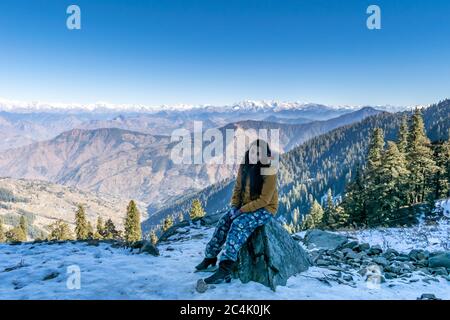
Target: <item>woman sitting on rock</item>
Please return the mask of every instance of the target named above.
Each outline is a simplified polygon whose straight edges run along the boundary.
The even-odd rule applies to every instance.
[[[277,178],[277,168],[271,161],[272,153],[266,141],[259,139],[252,143],[246,152],[244,159],[239,168],[231,201],[231,209],[221,217],[218,222],[211,240],[207,244],[205,252],[205,259],[195,268],[200,271],[216,265],[217,257],[225,243],[224,249],[220,259],[218,270],[211,276],[203,280],[208,284],[216,284],[225,281],[230,283],[232,269],[237,259],[239,251],[256,228],[267,223],[277,211],[278,203]]]

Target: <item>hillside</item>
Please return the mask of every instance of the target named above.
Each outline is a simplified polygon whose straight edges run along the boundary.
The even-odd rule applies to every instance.
[[[68,187],[37,180],[26,180],[22,179],[18,180],[9,178],[0,178],[0,215],[7,227],[16,226],[20,216],[24,215],[29,223],[29,237],[33,238],[40,235],[40,231],[46,232],[46,226],[60,219],[68,223],[73,227],[75,212],[79,203],[85,207],[87,217],[94,225],[99,215],[105,220],[110,218],[118,227],[122,228],[127,206],[129,200],[109,195],[93,193],[80,190],[72,187]],[[146,216],[145,207],[142,203],[138,203],[144,219]]]
[[[339,233],[347,237],[348,247],[355,240],[369,247],[363,253],[348,248],[331,250],[308,248],[305,243],[304,234],[297,234],[293,237],[314,257],[315,264],[306,271],[288,279],[286,286],[279,286],[275,292],[257,282],[242,283],[236,278],[228,284],[220,284],[204,293],[199,293],[194,290],[196,281],[211,274],[193,271],[195,266],[203,257],[203,250],[213,231],[212,227],[199,227],[194,225],[183,228],[167,241],[158,244],[160,256],[141,254],[128,248],[118,248],[108,243],[101,243],[97,246],[79,242],[53,243],[29,243],[18,245],[0,244],[0,255],[9,257],[0,261],[0,270],[2,277],[0,284],[0,299],[193,299],[197,300],[220,299],[232,300],[237,299],[300,299],[382,300],[386,299],[405,300],[415,300],[425,293],[432,294],[441,299],[450,299],[448,287],[449,278],[444,268],[425,268],[413,257],[419,253],[433,257],[448,249],[445,242],[449,227],[448,219],[443,218],[438,224],[429,226],[425,225],[401,229],[376,229],[365,232]],[[67,267],[77,265],[82,271],[80,280],[81,290],[69,290],[65,285],[69,276]],[[364,261],[377,261],[380,265],[380,274],[372,278]],[[317,258],[326,252],[331,252],[342,259],[341,263]],[[378,255],[365,253],[377,249]]]
[[[395,114],[383,113],[369,117],[360,122],[338,128],[328,133],[313,138],[281,156],[281,163],[279,177],[280,205],[278,215],[289,221],[294,209],[298,208],[300,214],[306,214],[309,207],[308,194],[320,200],[330,187],[336,195],[342,193],[346,183],[351,177],[357,165],[363,163],[371,133],[374,128],[379,127],[384,128],[386,141],[396,139],[401,119],[405,113],[400,112]],[[163,217],[167,215],[178,217],[180,213],[187,213],[193,198],[200,198],[207,212],[214,212],[222,209],[227,205],[230,198],[234,181],[230,180],[214,185],[200,192],[187,195],[183,198],[155,213],[144,226],[148,227],[158,223],[156,217]],[[426,129],[432,139],[445,139],[450,126],[450,108],[449,99],[424,109],[424,118]]]

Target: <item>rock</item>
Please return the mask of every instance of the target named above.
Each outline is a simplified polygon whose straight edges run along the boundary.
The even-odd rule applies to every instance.
[[[53,271],[49,273],[44,276],[42,280],[45,281],[53,279],[59,276],[60,273],[56,271]]]
[[[86,242],[88,246],[99,246],[99,240],[95,239],[88,239],[90,240],[86,240],[88,241]]]
[[[166,248],[166,251],[174,251],[175,249],[173,247],[169,246]]]
[[[348,282],[353,281],[353,277],[351,275],[347,275],[347,274],[343,276],[343,280],[348,281]]]
[[[430,257],[428,261],[429,267],[433,268],[440,267],[450,268],[450,252],[447,252],[436,255],[432,257]]]
[[[286,285],[287,279],[291,276],[307,270],[311,264],[311,260],[308,254],[287,232],[278,222],[273,219],[269,223],[256,229],[247,242],[242,248],[239,255],[234,276],[238,278],[244,283],[251,281],[256,281],[275,290],[278,285]]]
[[[411,260],[418,261],[427,259],[429,255],[429,253],[423,250],[419,249],[412,249],[408,255],[408,256]]]
[[[174,225],[168,229],[159,237],[159,241],[165,241],[170,240],[168,239],[176,234],[177,234],[177,230],[180,228],[184,228],[188,226],[189,226],[189,221],[183,221]]]
[[[445,269],[447,268],[442,267],[438,267],[436,268],[431,268],[429,269],[433,275],[440,276],[447,276],[448,274],[447,270]]]
[[[155,256],[159,256],[159,251],[157,247],[153,245],[150,241],[144,240],[142,245],[139,251],[139,253],[146,253]]]
[[[399,255],[398,251],[397,251],[394,249],[390,248],[386,250],[384,254],[384,255],[388,255],[388,256],[392,255],[397,256]]]
[[[213,214],[208,214],[203,217],[200,219],[200,223],[205,226],[215,225],[219,220],[222,216],[222,215],[226,213],[228,211],[220,211],[222,212],[217,212]]]
[[[362,252],[370,249],[370,245],[367,243],[361,243],[363,244],[359,244],[352,249],[357,252]]]
[[[318,266],[330,266],[332,263],[329,261],[321,259],[319,259],[314,263]]]
[[[385,272],[384,275],[386,279],[393,279],[397,277],[397,275],[393,273],[387,272]]]
[[[375,245],[371,247],[370,248],[367,253],[369,254],[367,255],[376,255],[381,254],[383,250],[382,249],[380,245]]]
[[[359,243],[356,241],[351,241],[349,242],[348,242],[342,245],[341,247],[344,249],[349,248],[347,249],[352,249],[356,247]]]
[[[308,230],[304,238],[304,242],[308,249],[318,249],[318,248],[335,250],[340,246],[347,242],[347,237],[337,234],[316,229]]]
[[[425,293],[423,294],[418,298],[416,299],[419,300],[442,300],[438,298],[433,294],[429,293]]]
[[[372,261],[375,263],[384,267],[388,265],[389,263],[387,259],[383,257],[375,257]]]
[[[182,234],[188,233],[189,231],[189,229],[184,227],[179,227],[181,228],[176,229],[176,232]]]

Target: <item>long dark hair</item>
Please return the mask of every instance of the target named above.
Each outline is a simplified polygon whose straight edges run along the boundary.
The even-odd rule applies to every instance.
[[[245,190],[246,186],[247,179],[249,176],[250,184],[250,196],[252,200],[253,200],[259,197],[261,193],[263,182],[263,178],[261,174],[261,168],[270,167],[270,161],[269,159],[272,155],[270,148],[267,142],[261,139],[257,139],[252,143],[248,149],[245,154],[243,163],[240,165],[241,175],[241,186],[242,184],[241,198],[242,200],[242,195]],[[250,155],[251,148],[256,145],[258,149],[258,155],[257,159],[253,159]],[[262,147],[264,155],[259,154],[259,147]]]

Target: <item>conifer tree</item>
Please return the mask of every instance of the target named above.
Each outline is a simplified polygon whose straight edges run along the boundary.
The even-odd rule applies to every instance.
[[[426,135],[422,115],[419,109],[416,109],[413,116],[409,134],[407,159],[408,161],[408,168],[411,174],[408,182],[410,199],[411,204],[429,202],[433,192],[432,182],[434,174],[437,169],[434,159],[430,141]]]
[[[407,204],[407,200],[405,196],[407,189],[407,184],[409,173],[405,156],[398,148],[396,143],[389,141],[387,149],[384,154],[384,160],[380,170],[380,182],[373,191],[378,196],[376,212],[377,210],[378,223],[383,225],[390,226],[406,223],[408,217],[400,216],[400,212],[407,212],[398,210],[402,207]]]
[[[75,226],[76,224],[75,231],[76,239],[79,240],[84,240],[88,239],[89,235],[88,223],[86,219],[86,216],[84,208],[82,205],[78,205],[78,207],[75,216]]]
[[[153,229],[150,233],[150,240],[153,245],[156,245],[158,241],[158,238],[155,231]]]
[[[164,220],[162,229],[164,233],[165,232],[169,229],[169,228],[173,226],[173,220],[172,216],[168,215],[170,216],[167,216]]]
[[[302,230],[317,228],[321,225],[323,217],[324,212],[322,206],[316,201],[318,200],[314,200],[309,212],[305,218],[305,219],[302,224]]]
[[[68,224],[61,220],[58,220],[52,224],[48,226],[49,232],[48,236],[47,237],[48,240],[55,240],[59,241],[72,240],[74,237],[70,228]]]
[[[193,220],[203,217],[205,214],[205,212],[199,199],[194,199],[192,203],[191,209],[190,212],[190,219]]]
[[[435,189],[434,192],[435,193],[434,198],[439,199],[447,197],[449,193],[449,181],[450,183],[448,172],[449,168],[450,150],[450,145],[449,140],[441,143],[437,143],[435,147],[435,152],[434,152],[437,169],[435,173],[434,182]]]
[[[397,141],[398,150],[405,155],[406,155],[408,148],[408,137],[409,131],[408,118],[406,115],[402,117],[402,120],[399,131],[399,135],[398,142]]]
[[[24,235],[24,240],[22,241],[26,241],[27,237],[28,230],[26,220],[24,215],[23,214],[20,218],[19,222],[19,226],[21,230],[22,230]]]
[[[335,209],[332,192],[330,188],[329,188],[327,192],[326,203],[326,207],[325,207],[322,221],[321,226],[324,229],[332,229],[334,228],[336,224]]]
[[[134,200],[130,200],[127,210],[124,226],[125,230],[124,238],[125,236],[125,241],[130,243],[135,242],[141,240],[142,235],[141,231],[140,218],[140,213],[138,209]]]
[[[103,238],[106,239],[110,240],[111,239],[120,239],[120,235],[119,231],[117,231],[116,227],[112,220],[110,218],[105,222],[104,233]]]
[[[2,243],[6,241],[6,238],[3,224],[3,220],[1,216],[0,217],[0,243]]]
[[[356,171],[355,179],[346,186],[346,188],[342,206],[345,212],[349,215],[348,224],[356,226],[361,226],[367,224],[366,208],[365,187],[362,169],[359,166]]]
[[[87,238],[88,239],[94,239],[94,229],[91,222],[89,220],[87,223],[87,232],[88,230],[87,235],[88,233]]]
[[[379,217],[379,211],[378,209],[379,201],[382,196],[379,192],[378,187],[380,183],[380,172],[382,164],[382,159],[384,148],[384,134],[382,128],[375,128],[369,147],[367,158],[367,165],[365,175],[364,197],[366,198],[366,207],[367,223],[369,227],[375,226],[381,222],[381,217]]]
[[[96,229],[94,233],[94,238],[98,240],[99,240],[103,239],[105,232],[105,228],[103,220],[101,216],[98,216],[96,227]]]

